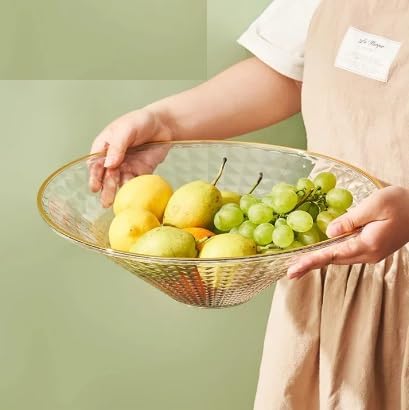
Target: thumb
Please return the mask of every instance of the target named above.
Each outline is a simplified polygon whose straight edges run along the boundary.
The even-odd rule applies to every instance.
[[[368,199],[364,201],[359,205],[332,221],[328,226],[326,233],[329,238],[335,237],[347,233],[352,232],[373,221],[377,219],[377,215],[380,211],[376,209],[376,201],[369,197]]]

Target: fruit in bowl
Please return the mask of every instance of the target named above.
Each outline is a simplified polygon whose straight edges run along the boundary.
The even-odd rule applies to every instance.
[[[242,257],[254,255],[257,253],[256,243],[251,239],[245,237],[237,233],[223,233],[215,236],[207,240],[204,244],[199,256],[201,258],[229,258]],[[228,274],[219,268],[212,274],[211,286],[215,288],[219,288],[221,280],[224,280],[224,287],[230,286],[230,285],[238,269],[229,269]],[[199,273],[203,279],[206,279],[206,265],[203,267],[199,267]]]
[[[114,202],[115,217],[110,226],[110,244],[115,249],[153,256],[168,257],[197,257],[190,251],[171,251],[172,245],[177,243],[188,231],[196,242],[196,248],[201,258],[221,258],[251,256],[259,253],[274,252],[299,248],[326,240],[326,230],[330,222],[345,212],[353,204],[353,195],[345,188],[336,187],[336,176],[330,172],[321,172],[313,180],[304,177],[299,179],[295,185],[282,181],[271,187],[271,191],[262,197],[258,197],[253,193],[262,180],[262,173],[252,190],[243,196],[237,192],[230,191],[223,197],[216,185],[222,173],[227,160],[225,157],[217,178],[211,183],[199,180],[184,184],[171,195],[172,189],[161,176],[156,176],[157,185],[145,184],[149,176],[138,176],[130,180],[119,190]],[[164,216],[158,220],[152,212],[155,205],[156,215]],[[166,230],[166,226],[172,226],[171,230]],[[250,240],[254,245],[254,253],[253,246],[248,245]],[[163,228],[157,229],[161,223]]]
[[[153,256],[168,257],[193,258],[197,256],[196,244],[194,236],[190,233],[180,229],[168,226],[161,226],[153,229],[140,236],[136,242],[130,247],[130,252]]]
[[[191,227],[187,228],[184,228],[184,230],[192,234],[195,239],[196,243],[197,249],[200,252],[203,247],[205,242],[210,238],[216,235],[215,234],[215,233],[207,229],[199,227]]]
[[[153,213],[148,210],[141,208],[127,208],[115,216],[110,225],[108,234],[109,236],[109,241],[112,248],[122,251],[129,251],[131,247],[138,239],[142,234],[160,226],[159,220],[157,218]]]
[[[115,217],[110,226],[109,232],[110,244],[112,248],[142,255],[169,258],[195,258],[208,259],[249,257],[259,254],[272,254],[296,249],[315,244],[327,239],[325,232],[330,222],[345,212],[353,204],[353,197],[350,191],[336,186],[337,180],[332,172],[321,172],[313,180],[305,177],[299,178],[295,185],[282,181],[274,184],[269,192],[260,198],[254,192],[262,180],[262,172],[253,188],[245,195],[232,191],[220,191],[216,185],[223,172],[228,158],[224,158],[218,174],[212,183],[200,180],[186,183],[173,192],[171,187],[162,177],[149,175],[138,176],[125,183],[115,196],[114,207]],[[210,287],[218,288],[222,282],[224,287],[230,287],[239,269],[230,269],[228,274],[219,268],[213,272],[212,279],[207,282]],[[206,281],[206,265],[197,269],[201,278]],[[151,211],[156,211],[159,221]]]
[[[160,220],[161,220],[168,202],[173,192],[172,188],[164,178],[158,175],[141,175],[126,182],[119,190],[116,194],[113,206],[113,210],[116,216],[122,211],[130,208],[145,209],[151,212]]]
[[[153,184],[146,183],[152,175],[140,175],[118,189],[113,209],[103,207],[99,195],[91,192],[88,185],[90,165],[104,161],[104,153],[78,159],[51,174],[42,185],[38,194],[38,207],[43,218],[52,229],[65,238],[88,249],[98,252],[176,300],[194,306],[213,308],[232,306],[246,302],[285,275],[291,260],[297,255],[321,249],[349,238],[351,234],[328,240],[325,235],[326,227],[333,219],[347,211],[352,202],[358,204],[379,188],[378,182],[362,170],[323,155],[269,145],[228,141],[191,141],[148,144],[127,150],[124,163],[136,165],[130,169],[138,169],[141,159],[159,157],[160,161],[149,171],[159,183]],[[173,196],[181,187],[200,180],[213,195],[213,202],[200,209],[201,218],[194,220],[199,209],[193,205],[197,199],[195,190],[188,190],[178,202],[190,219],[186,221],[176,212],[184,228],[168,225],[175,222],[164,218]],[[226,169],[214,186],[211,182],[217,174],[224,156],[228,159]],[[254,191],[248,190],[261,171],[264,177]],[[235,252],[242,241],[253,244]],[[158,235],[171,228],[178,234]],[[209,196],[201,195],[204,201],[209,201]],[[180,237],[181,231],[188,235]]]

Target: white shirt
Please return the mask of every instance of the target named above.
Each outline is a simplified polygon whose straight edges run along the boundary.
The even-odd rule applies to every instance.
[[[288,77],[301,81],[303,76],[304,56],[304,48],[308,30],[311,19],[315,11],[319,4],[320,0],[274,0],[263,12],[238,39],[238,43],[247,49],[262,61],[278,72]]]

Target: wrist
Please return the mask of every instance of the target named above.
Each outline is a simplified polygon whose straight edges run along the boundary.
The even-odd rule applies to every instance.
[[[162,101],[158,101],[148,105],[143,108],[143,109],[151,118],[153,126],[153,129],[151,141],[154,142],[172,141],[176,139],[175,136],[176,135],[175,128],[175,122],[170,113],[170,111]]]

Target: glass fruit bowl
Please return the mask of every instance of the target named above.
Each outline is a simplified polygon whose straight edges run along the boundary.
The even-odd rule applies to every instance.
[[[38,208],[45,221],[55,232],[77,244],[106,256],[118,264],[179,302],[200,307],[215,308],[232,306],[244,303],[286,275],[291,259],[300,254],[317,250],[348,239],[347,235],[304,247],[274,254],[262,254],[246,257],[212,259],[192,258],[167,258],[147,256],[114,250],[109,247],[108,228],[114,216],[112,209],[101,206],[100,195],[89,191],[89,166],[103,163],[104,157],[102,153],[80,158],[60,168],[45,180],[38,193]],[[259,197],[270,191],[272,186],[279,182],[295,183],[300,177],[311,177],[323,171],[329,171],[337,175],[337,186],[351,190],[355,206],[380,187],[379,182],[361,170],[343,162],[316,153],[264,144],[229,141],[187,141],[181,142],[147,144],[127,151],[125,162],[134,175],[150,173],[162,175],[175,189],[184,184],[196,180],[211,181],[217,172],[224,157],[228,159],[225,170],[217,185],[220,189],[243,193],[250,188],[261,171],[265,176],[255,192]]]

